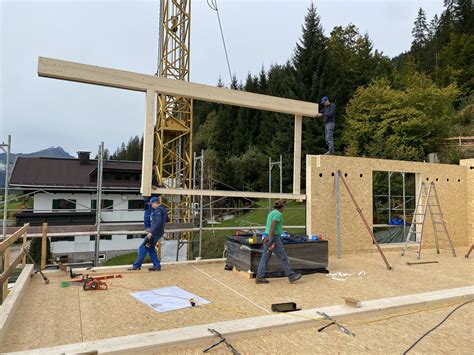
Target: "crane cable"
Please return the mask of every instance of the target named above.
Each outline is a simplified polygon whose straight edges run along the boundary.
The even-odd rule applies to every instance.
[[[209,8],[216,12],[217,17],[219,25],[222,41],[226,58],[227,65],[229,73],[230,82],[232,83],[232,73],[230,65],[228,53],[226,44],[225,40],[221,21],[219,11],[217,4],[217,0],[207,0],[207,5],[208,3]]]

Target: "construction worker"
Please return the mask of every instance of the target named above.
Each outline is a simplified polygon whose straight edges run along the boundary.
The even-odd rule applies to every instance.
[[[151,197],[149,201],[152,210],[151,213],[151,227],[146,230],[147,234],[142,243],[138,249],[138,253],[137,260],[133,263],[132,267],[128,268],[129,271],[136,270],[140,270],[144,259],[147,253],[148,253],[153,264],[153,267],[149,268],[149,271],[161,271],[161,266],[160,261],[158,258],[155,246],[156,246],[158,242],[163,236],[166,223],[168,219],[167,211],[165,207],[161,205],[160,197]],[[145,225],[147,222],[145,219]]]
[[[144,228],[145,230],[149,230],[151,227],[151,217],[153,210],[152,205],[151,207],[150,201],[151,197],[144,197]]]
[[[300,279],[302,275],[293,271],[290,267],[288,257],[284,249],[281,239],[283,221],[282,219],[282,215],[284,204],[282,200],[277,200],[274,205],[274,209],[269,213],[267,217],[265,233],[262,234],[263,240],[263,246],[262,255],[260,260],[256,277],[256,284],[269,283],[269,282],[265,277],[265,272],[266,266],[272,254],[275,253],[286,274],[291,284],[292,283]]]
[[[327,96],[324,96],[321,100],[321,105],[323,105],[322,112],[317,114],[317,117],[323,117],[325,126],[325,139],[327,144],[328,150],[326,155],[335,155],[334,142],[333,136],[335,127],[335,108],[336,110],[335,104],[330,102]]]

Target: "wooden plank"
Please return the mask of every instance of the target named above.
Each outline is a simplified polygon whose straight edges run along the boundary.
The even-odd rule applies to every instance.
[[[47,223],[43,223],[42,226],[42,234],[41,249],[41,253],[40,268],[41,270],[45,268],[46,264],[47,252],[47,233],[48,225]]]
[[[413,265],[430,264],[439,263],[439,261],[420,261],[416,262],[407,262],[406,264],[410,266]]]
[[[357,299],[348,297],[349,298],[344,298],[345,304],[345,305],[356,308],[360,308],[361,306],[361,301]]]
[[[150,75],[89,65],[43,57],[38,57],[38,76],[111,87],[144,92],[148,90],[164,94],[181,97],[186,97],[199,100],[249,108],[309,117],[315,117],[318,112],[318,104],[276,97],[217,87],[171,79]]]
[[[147,197],[151,196],[152,179],[153,159],[154,135],[154,129],[155,115],[157,103],[156,98],[156,92],[147,89],[146,96],[145,118],[144,133],[142,162],[142,170],[141,191],[142,195]]]
[[[11,245],[19,239],[23,234],[27,232],[29,225],[30,224],[26,224],[14,233],[6,238],[5,240],[0,243],[0,254],[4,251]]]
[[[303,194],[279,193],[256,192],[238,191],[210,190],[179,189],[169,188],[153,188],[152,191],[153,194],[167,195],[179,195],[202,196],[231,197],[252,198],[264,198],[296,200],[305,200],[306,196]]]
[[[2,304],[7,297],[8,295],[8,279],[9,273],[11,269],[9,268],[10,262],[10,250],[8,247],[3,253],[3,259],[2,257],[3,263],[2,274],[0,274],[0,287],[2,288],[1,297],[0,301],[1,300]],[[3,277],[3,275],[6,275],[6,278]]]
[[[0,308],[0,348],[6,335],[9,330],[9,326],[15,316],[16,311],[20,306],[22,299],[26,292],[27,287],[31,278],[30,277],[33,271],[34,266],[28,263],[23,269],[20,275],[14,285],[5,301]]]
[[[296,114],[295,118],[294,139],[294,158],[293,163],[294,161],[293,184],[293,194],[300,194],[301,178],[301,153],[302,131],[302,116]]]
[[[26,232],[23,236],[22,247],[23,248],[27,248],[27,234]],[[22,260],[22,266],[24,267],[26,264],[26,255],[25,255]]]
[[[4,268],[2,274],[0,274],[0,284],[6,283],[7,285],[7,281],[10,276],[12,272],[21,261],[22,259],[25,255],[25,251],[22,249],[15,259],[14,260],[14,261],[7,266],[6,262],[9,262],[9,258],[4,258]],[[6,296],[6,294],[4,294],[4,299]]]
[[[274,330],[294,329],[313,324],[323,317],[316,313],[317,311],[325,313],[337,320],[341,320],[371,316],[381,313],[428,308],[435,305],[466,301],[474,299],[473,286],[459,288],[365,301],[360,308],[351,308],[341,305],[310,309],[296,312],[275,314],[193,326],[126,336],[39,349],[20,352],[24,354],[45,354],[80,353],[90,351],[107,354],[121,354],[126,353],[155,354],[162,350],[182,348],[187,346],[201,344],[215,340],[215,337],[207,331],[210,327],[216,329],[228,339],[235,339],[246,336],[254,336],[259,333]]]
[[[48,233],[48,237],[64,237],[71,236],[82,237],[94,235],[98,232],[94,231],[86,232],[68,232]],[[140,234],[144,234],[143,229],[129,229],[127,230],[106,231],[102,232],[101,230],[101,235],[117,235]],[[165,233],[169,233],[190,232],[198,232],[200,228],[186,227],[184,228],[165,228]],[[204,227],[201,229],[210,231],[215,230],[229,230],[229,231],[245,229],[245,226],[238,226],[232,227]],[[42,233],[29,233],[27,238],[42,238]],[[304,225],[288,226],[285,225],[285,229],[303,229],[306,227]],[[265,229],[265,226],[248,226],[251,230]]]

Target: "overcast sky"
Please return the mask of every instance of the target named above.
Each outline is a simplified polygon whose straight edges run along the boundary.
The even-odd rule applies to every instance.
[[[37,77],[37,56],[43,56],[151,74],[156,73],[158,33],[158,0],[152,1],[10,1],[0,0],[0,21],[1,31],[0,54],[0,142],[11,133],[13,152],[30,152],[58,145],[73,155],[80,148],[95,151],[102,140],[111,152],[123,141],[143,132],[144,106],[144,94],[135,92]],[[310,0],[273,1],[269,0],[218,0],[232,70],[239,79],[244,79],[248,72],[255,73],[273,63],[283,63],[290,57],[301,32],[301,28]],[[413,22],[420,5],[427,13],[428,19],[443,10],[442,0],[368,0],[322,1],[315,1],[325,30],[328,35],[334,26],[353,23],[363,32],[367,32],[377,48],[391,57],[409,49]],[[192,0],[191,49],[191,81],[215,85],[220,75],[226,84],[229,80],[215,12],[209,9],[205,1]]]

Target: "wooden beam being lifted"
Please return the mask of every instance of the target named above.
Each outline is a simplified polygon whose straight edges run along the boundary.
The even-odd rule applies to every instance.
[[[315,117],[318,112],[318,105],[313,103],[235,90],[165,78],[156,76],[78,63],[42,57],[38,58],[38,76],[111,87],[144,92],[149,91],[180,97],[187,97],[193,99],[242,107],[309,117]]]

